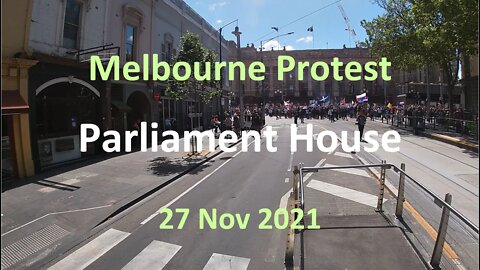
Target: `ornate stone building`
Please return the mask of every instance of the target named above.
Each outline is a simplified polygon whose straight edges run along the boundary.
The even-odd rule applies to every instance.
[[[334,57],[338,57],[340,61],[346,63],[352,61],[357,61],[362,65],[369,61],[376,61],[370,55],[368,49],[360,48],[327,49],[309,50],[271,50],[262,52],[251,44],[241,49],[240,59],[236,56],[235,42],[229,42],[230,61],[242,61],[247,65],[255,61],[264,61],[266,68],[264,85],[260,82],[253,81],[248,79],[241,83],[244,93],[244,98],[245,104],[255,104],[263,102],[280,102],[283,100],[288,100],[306,105],[311,100],[317,100],[327,96],[331,102],[337,103],[344,99],[347,103],[355,99],[355,95],[367,92],[370,101],[383,104],[385,102],[394,99],[396,95],[395,88],[391,82],[384,82],[380,76],[374,81],[369,81],[363,80],[353,82],[348,80],[338,81],[334,80],[333,76],[329,76],[326,81],[316,81],[311,78],[309,68],[304,68],[304,79],[299,81],[297,68],[288,74],[285,74],[283,81],[277,80],[278,70],[277,59],[279,55],[288,55],[293,57],[297,62],[302,61],[308,61],[312,63],[316,61],[320,61],[331,62]],[[231,89],[235,89],[235,82],[231,82]],[[340,68],[340,74],[344,74],[344,70]],[[234,92],[235,98],[238,98],[238,94]]]

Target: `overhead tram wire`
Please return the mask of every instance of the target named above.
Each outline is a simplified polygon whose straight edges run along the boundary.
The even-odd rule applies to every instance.
[[[299,21],[305,18],[331,6],[340,2],[341,2],[341,0],[337,0],[337,1],[331,3],[311,12],[296,19],[286,24],[279,27],[278,28],[279,30],[290,25]],[[260,40],[267,36],[272,34],[276,32],[277,31],[272,31],[260,37],[253,42],[254,43],[255,43]]]

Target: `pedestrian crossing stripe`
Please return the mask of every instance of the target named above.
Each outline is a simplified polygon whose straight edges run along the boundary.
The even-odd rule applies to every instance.
[[[122,241],[130,235],[130,233],[125,232],[113,229],[110,229],[105,232],[93,240],[74,252],[57,263],[48,269],[50,270],[73,269],[79,270],[84,269],[99,258],[106,253],[112,248]]]
[[[222,270],[226,269],[239,270],[246,270],[251,259],[239,257],[226,255],[215,253],[213,253],[209,260],[203,269],[204,270]]]
[[[340,186],[312,179],[308,184],[307,187],[339,197],[375,208],[377,207],[378,197],[375,195]],[[384,203],[386,200],[384,198]]]
[[[363,169],[351,168],[347,168],[349,169],[331,169],[334,171],[350,174],[357,175],[357,176],[361,176],[365,177],[370,178],[370,175]],[[336,167],[339,165],[326,164],[325,167]]]
[[[342,152],[335,152],[334,155],[337,156],[347,158],[353,159],[352,155],[350,154],[349,154]]]
[[[85,269],[117,245],[128,237],[130,233],[125,232],[111,228],[77,250],[67,256],[52,266],[47,269],[52,270],[63,269],[80,270]],[[139,253],[122,268],[122,270],[139,269],[155,269],[159,270],[163,269],[182,247],[182,246],[157,240],[153,240]],[[217,253],[213,253],[204,267],[203,270],[218,270],[223,269],[246,270],[250,262],[249,258],[240,257]]]
[[[174,256],[181,248],[181,246],[176,245],[160,241],[154,240],[124,267],[123,266],[122,270],[151,269],[163,269],[165,266]]]

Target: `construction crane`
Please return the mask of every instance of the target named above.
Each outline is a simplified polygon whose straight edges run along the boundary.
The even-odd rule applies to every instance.
[[[358,40],[354,29],[351,27],[349,18],[348,17],[346,14],[346,13],[341,4],[342,3],[338,3],[338,8],[339,8],[346,25],[346,29],[345,30],[349,32],[350,36],[352,37],[354,41],[356,46],[358,45]]]

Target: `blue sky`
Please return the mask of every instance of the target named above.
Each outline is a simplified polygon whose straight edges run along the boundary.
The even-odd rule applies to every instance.
[[[276,36],[276,32],[270,27],[279,27],[279,34],[295,31],[294,34],[278,38],[280,45],[278,45],[276,38],[266,45],[267,49],[272,47],[285,46],[289,49],[307,49],[342,48],[344,43],[347,47],[355,45],[347,30],[345,22],[335,0],[298,0],[294,1],[280,0],[185,0],[188,4],[214,27],[218,28],[238,18],[238,25],[242,34],[241,39],[242,47],[247,43],[254,43],[258,49],[261,40],[265,41]],[[370,0],[341,0],[340,2],[350,20],[351,26],[355,31],[360,41],[366,39],[366,33],[359,23],[363,19],[370,20],[383,13],[383,10]],[[235,39],[231,33],[235,27],[235,23],[223,29],[223,34],[226,39]],[[324,9],[285,27],[289,23],[320,8]],[[313,34],[306,29],[311,26],[315,29]]]

